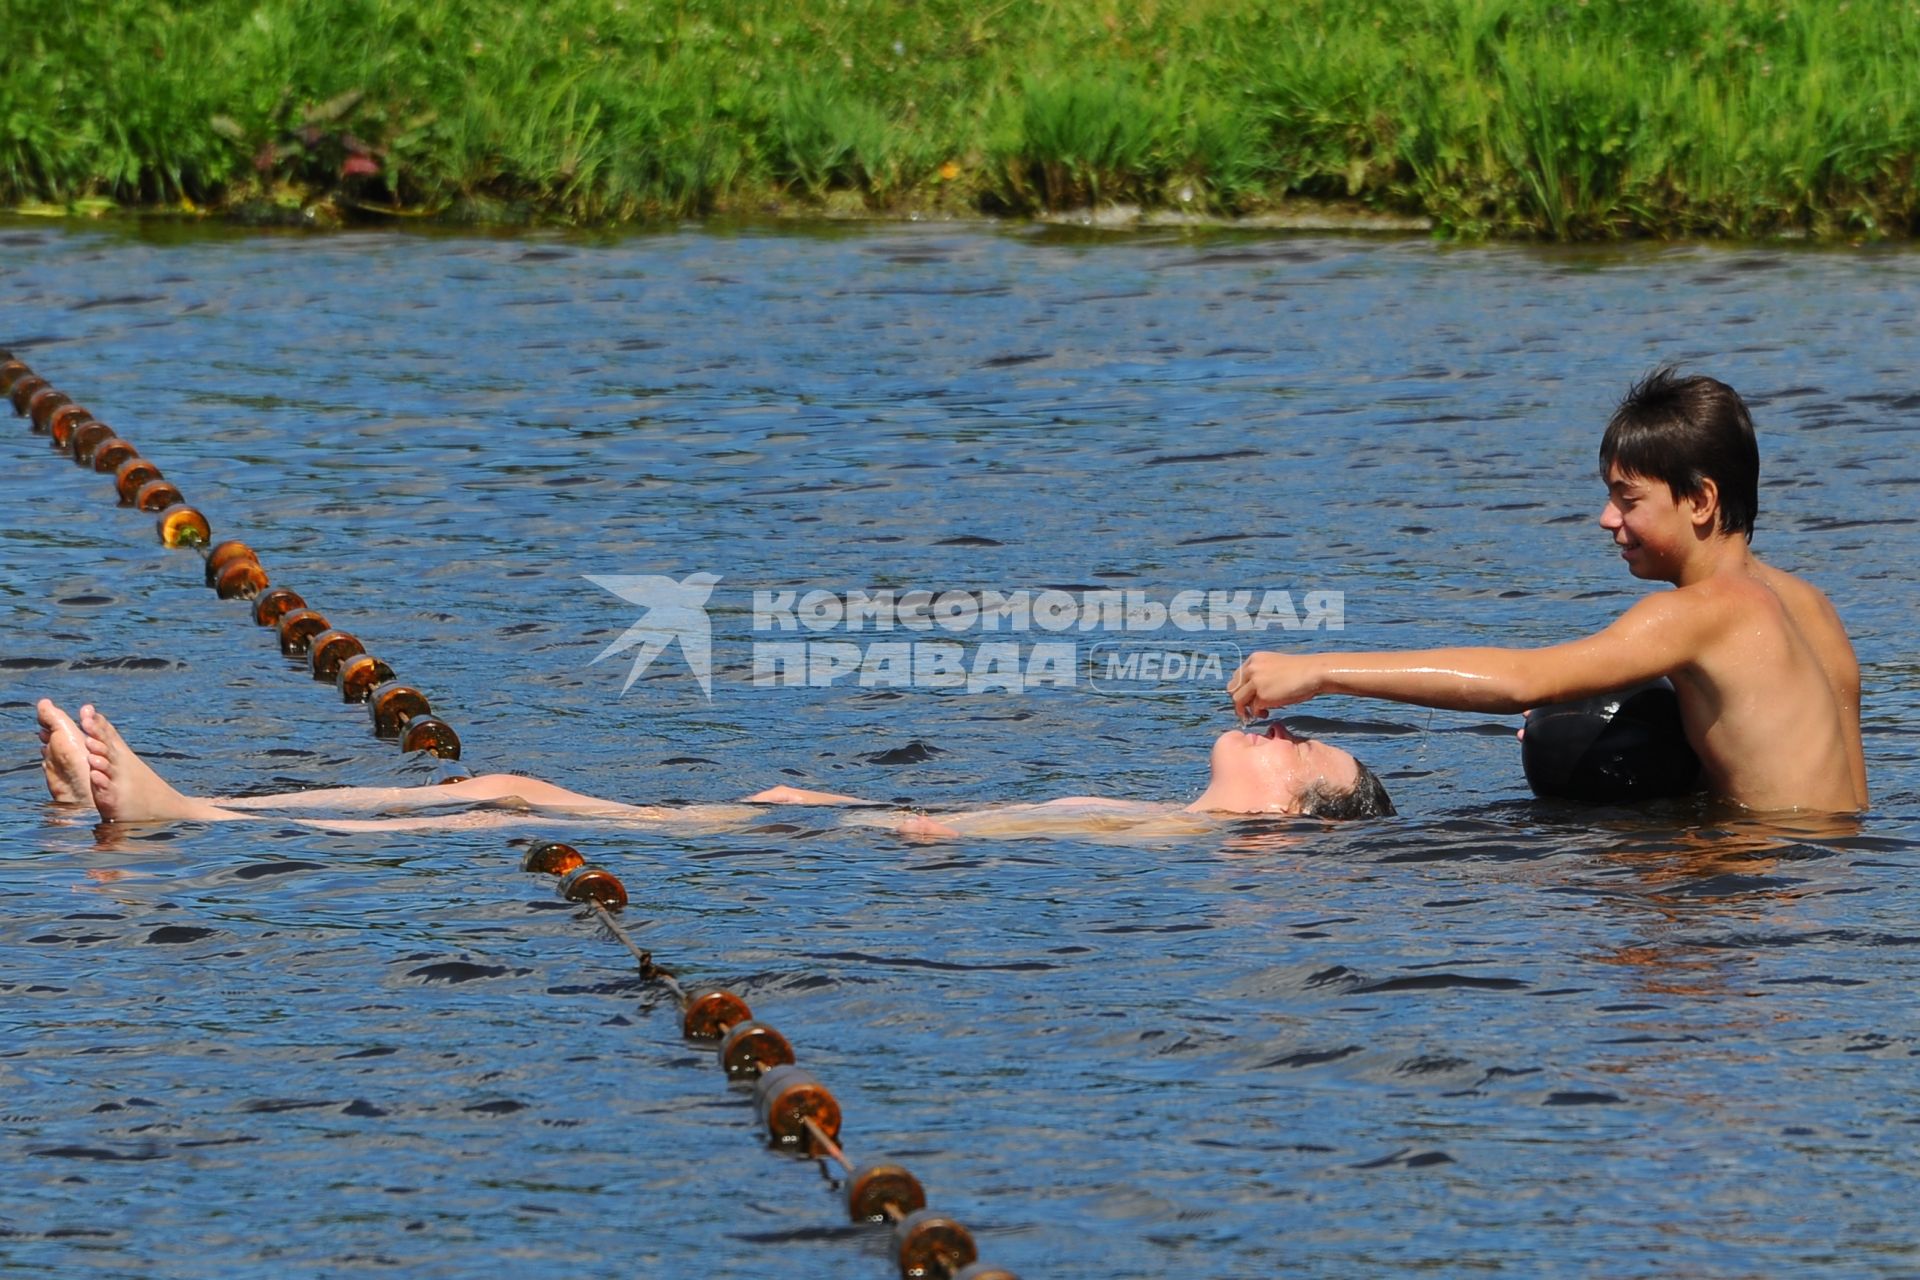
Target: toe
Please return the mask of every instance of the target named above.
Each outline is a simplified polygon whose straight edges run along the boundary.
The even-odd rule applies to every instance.
[[[36,711],[39,728],[44,738],[60,732],[68,728],[77,728],[72,718],[49,699],[41,698],[36,705]]]
[[[109,753],[126,748],[124,740],[104,714],[89,706],[83,709],[83,719],[89,740],[97,740]]]

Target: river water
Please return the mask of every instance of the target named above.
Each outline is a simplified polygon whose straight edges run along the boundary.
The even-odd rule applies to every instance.
[[[683,977],[734,984],[841,1100],[849,1152],[906,1163],[991,1260],[1027,1276],[1912,1275],[1920,1266],[1913,1145],[1920,1132],[1920,671],[1914,656],[1920,256],[1899,250],[1445,248],[1421,241],[1173,235],[1103,238],[1028,228],[693,229],[621,238],[133,233],[0,224],[0,340],[138,444],[215,524],[431,696],[477,768],[528,771],[630,801],[716,802],[784,782],[939,808],[1082,792],[1182,801],[1197,794],[1227,703],[1211,680],[796,686],[755,681],[755,645],[902,638],[755,627],[754,591],[1251,592],[1285,591],[1304,628],[1156,635],[1174,651],[1545,643],[1599,627],[1640,592],[1596,527],[1598,430],[1630,378],[1665,359],[1719,375],[1749,395],[1762,435],[1760,554],[1829,591],[1860,650],[1874,811],[1853,829],[1785,832],[1686,807],[1580,812],[1529,800],[1508,721],[1329,698],[1297,721],[1354,750],[1387,780],[1401,816],[1358,824],[1242,823],[1160,839],[919,842],[801,808],[707,834],[574,824],[556,829],[626,879],[634,936]],[[518,867],[513,829],[328,834],[290,821],[110,829],[44,803],[31,704],[96,702],[183,789],[208,794],[425,778],[200,582],[199,566],[9,416],[0,538],[0,697],[9,727],[0,938],[0,1271],[95,1276],[888,1276],[885,1235],[849,1225],[817,1167],[761,1148],[750,1112],[615,943]],[[631,653],[594,662],[642,612],[585,575],[685,575],[712,573],[710,699],[675,644],[623,693]],[[1132,635],[911,632],[907,641],[1076,645]]]

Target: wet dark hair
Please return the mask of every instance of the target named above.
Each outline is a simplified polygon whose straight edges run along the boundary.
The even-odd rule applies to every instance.
[[[1300,813],[1304,816],[1342,820],[1392,816],[1396,811],[1384,785],[1376,774],[1356,759],[1358,776],[1352,788],[1337,791],[1323,783],[1316,783],[1303,791],[1300,797]]]
[[[1751,417],[1741,397],[1728,385],[1705,375],[1681,376],[1670,366],[1660,366],[1631,387],[1608,422],[1599,452],[1603,480],[1610,466],[1617,466],[1623,473],[1665,483],[1676,498],[1699,495],[1704,480],[1712,479],[1718,492],[1718,530],[1724,533],[1741,533],[1751,542],[1757,510],[1758,454]]]

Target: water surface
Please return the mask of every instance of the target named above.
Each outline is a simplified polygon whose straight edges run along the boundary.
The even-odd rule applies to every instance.
[[[1053,840],[924,845],[797,810],[718,836],[568,830],[627,880],[636,935],[685,976],[735,983],[842,1100],[853,1154],[904,1160],[995,1261],[1028,1276],[1458,1275],[1911,1275],[1914,1271],[1920,776],[1913,739],[1918,257],[1901,251],[1447,249],[1420,242],[1230,236],[1097,239],[1033,230],[688,231],[623,239],[138,235],[0,226],[0,338],[142,447],[217,525],[429,693],[480,767],[526,770],[627,800],[717,801],[781,781],[938,806],[1089,792],[1182,800],[1198,792],[1225,699],[1205,687],[1158,694],[750,688],[756,586],[1341,590],[1346,631],[1275,639],[1361,647],[1544,643],[1601,626],[1639,592],[1594,525],[1598,431],[1629,378],[1666,359],[1718,374],[1750,396],[1762,434],[1761,554],[1830,592],[1862,656],[1874,811],[1853,833],[1785,833],[1725,823],[1688,806],[1582,814],[1529,801],[1507,721],[1329,699],[1312,716],[1387,778],[1402,816],[1359,825],[1251,824],[1148,846]],[[890,1275],[883,1235],[849,1226],[814,1168],[758,1149],[749,1113],[615,946],[524,875],[502,833],[327,835],[284,821],[107,832],[44,806],[29,719],[34,698],[98,702],[185,789],[254,791],[419,778],[345,706],[199,585],[199,569],[13,420],[0,533],[0,698],[11,725],[4,860],[0,1268],[79,1275]],[[712,702],[671,652],[622,696],[625,660],[589,663],[638,613],[582,575],[717,573]]]

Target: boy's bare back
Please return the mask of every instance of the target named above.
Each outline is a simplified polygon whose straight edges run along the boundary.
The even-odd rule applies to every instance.
[[[1699,754],[1714,794],[1751,808],[1843,811],[1864,808],[1868,799],[1859,727],[1859,674],[1854,652],[1834,609],[1820,591],[1792,575],[1749,557],[1745,566],[1675,590],[1671,600],[1706,623],[1694,661],[1671,673],[1691,742]]]

